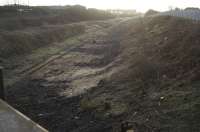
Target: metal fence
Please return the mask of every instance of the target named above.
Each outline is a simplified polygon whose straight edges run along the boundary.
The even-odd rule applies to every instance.
[[[199,22],[200,18],[200,10],[173,10],[171,11],[163,12],[158,15],[171,16],[181,17],[194,20],[198,20]]]

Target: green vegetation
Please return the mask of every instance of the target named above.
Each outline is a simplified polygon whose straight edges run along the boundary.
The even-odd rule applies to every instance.
[[[18,55],[28,53],[32,52],[31,51],[41,47],[46,46],[55,42],[60,42],[65,40],[76,35],[83,33],[85,28],[83,25],[73,24],[70,25],[70,23],[92,20],[100,20],[109,19],[115,17],[110,13],[104,11],[93,9],[88,9],[84,7],[79,5],[71,6],[50,6],[30,7],[18,5],[11,6],[0,6],[0,44],[1,42],[0,49],[0,58],[6,58],[14,55]]]
[[[45,25],[58,24],[63,24],[75,22],[90,20],[102,20],[111,18],[115,17],[112,14],[105,11],[94,9],[88,9],[83,6],[78,5],[74,6],[53,6],[35,7],[15,6],[6,6],[0,7],[0,29],[10,30],[23,29],[29,27],[41,26]]]
[[[50,26],[44,27],[39,29],[39,28],[33,30],[29,29],[21,31],[14,31],[10,32],[6,31],[0,32],[0,44],[1,42],[0,51],[0,57],[6,58],[14,55],[18,55],[22,54],[29,53],[33,50],[56,42],[60,42],[67,38],[72,37],[76,35],[80,34],[84,32],[84,26],[80,25],[63,25],[61,26]]]

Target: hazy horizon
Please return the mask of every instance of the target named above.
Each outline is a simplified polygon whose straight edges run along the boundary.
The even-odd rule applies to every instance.
[[[13,4],[14,2],[15,1],[18,3],[28,5],[28,4],[34,6],[43,6],[62,5],[77,5],[77,4],[85,6],[89,8],[106,9],[134,9],[141,12],[144,12],[150,9],[154,9],[160,11],[164,11],[169,9],[169,7],[177,7],[181,8],[192,7],[200,7],[200,1],[198,0],[189,0],[191,1],[185,0],[153,0],[149,1],[141,0],[117,0],[119,1],[113,0],[103,0],[99,1],[91,0],[42,0],[1,0],[0,3],[0,5]]]

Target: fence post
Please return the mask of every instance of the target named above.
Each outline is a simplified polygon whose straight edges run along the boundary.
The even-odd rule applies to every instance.
[[[3,67],[0,66],[0,98],[3,100],[5,100],[5,91],[4,87],[3,74]]]

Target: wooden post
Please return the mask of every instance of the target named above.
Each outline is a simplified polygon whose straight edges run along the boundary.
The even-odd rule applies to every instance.
[[[4,88],[3,75],[3,67],[0,67],[0,98],[3,100],[5,100],[5,92]]]

